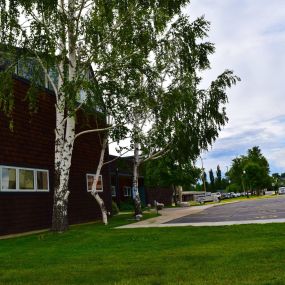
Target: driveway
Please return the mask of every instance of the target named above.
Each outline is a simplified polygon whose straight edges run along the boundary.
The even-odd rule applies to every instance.
[[[160,211],[161,216],[136,223],[123,226],[118,228],[166,227],[189,226],[217,226],[238,224],[275,223],[285,222],[285,195],[266,199],[243,200],[239,202],[235,202],[226,204],[211,204],[203,206],[190,207],[186,208],[167,208]]]

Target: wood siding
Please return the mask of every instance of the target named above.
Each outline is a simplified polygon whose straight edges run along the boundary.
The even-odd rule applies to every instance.
[[[26,192],[21,193],[3,192],[0,191],[0,235],[15,233],[38,229],[49,228],[51,224],[53,196],[54,146],[55,110],[54,106],[55,102],[53,95],[43,91],[38,97],[38,112],[30,114],[27,101],[25,98],[29,85],[24,81],[19,79],[15,79],[14,84],[15,104],[13,114],[13,132],[9,128],[9,122],[6,116],[0,112],[0,165],[45,169],[49,170],[50,192],[46,193],[40,192],[36,193]],[[95,173],[100,153],[99,138],[98,134],[92,133],[78,138],[75,143],[74,153],[70,175],[69,218],[70,224],[90,221],[100,218],[100,210],[94,198],[87,192],[86,177],[86,173]],[[107,167],[102,169],[104,191],[101,194],[106,204],[108,211],[111,211],[111,198],[109,169]],[[95,125],[90,119],[88,125],[83,125],[85,120],[82,116],[78,116],[78,122],[77,129],[83,129]]]

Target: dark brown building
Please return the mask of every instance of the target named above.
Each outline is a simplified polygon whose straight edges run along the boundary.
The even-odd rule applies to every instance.
[[[115,201],[119,204],[129,201],[130,202],[132,198],[133,159],[133,155],[128,157],[123,157],[117,158],[114,162],[110,164],[112,197],[114,201]],[[147,187],[144,182],[143,170],[139,168],[139,177],[138,181],[139,191],[140,197],[143,205],[149,204],[154,205],[154,201],[159,201],[157,202],[163,203],[167,206],[171,206],[172,204],[173,191],[172,187]],[[110,160],[116,159],[116,156],[110,156]]]
[[[133,161],[133,156],[128,157],[122,157],[118,158],[110,164],[111,184],[112,197],[114,201],[116,201],[118,205],[122,202],[132,202],[132,195]],[[139,191],[142,203],[142,204],[146,204],[146,198],[144,190],[144,183],[143,176],[140,175],[138,181]],[[110,155],[110,160],[113,160],[117,157]]]
[[[0,111],[0,195],[0,235],[47,228],[51,227],[53,197],[54,147],[55,112],[55,99],[52,93],[47,90],[43,90],[38,97],[38,109],[36,113],[30,113],[26,96],[29,86],[29,82],[15,75],[14,82],[14,95],[15,101],[13,113],[13,131],[9,127],[9,119]],[[70,224],[86,222],[101,218],[100,211],[95,200],[87,190],[87,181],[95,172],[98,162],[100,148],[96,147],[99,143],[98,133],[90,133],[79,137],[75,142],[70,175],[70,190],[68,214]],[[111,211],[111,195],[109,169],[105,167],[102,171],[103,182],[101,196],[105,201],[108,211]],[[82,130],[85,126],[85,117],[79,115],[76,129]],[[92,120],[88,120],[89,129],[92,124]]]

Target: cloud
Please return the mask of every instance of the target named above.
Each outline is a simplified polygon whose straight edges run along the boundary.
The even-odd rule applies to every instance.
[[[212,150],[205,154],[205,165],[209,168],[216,168],[216,165],[229,166],[233,157],[243,154],[254,145],[259,145],[262,151],[269,160],[271,169],[275,171],[285,171],[285,162],[281,161],[285,153],[285,111],[284,89],[283,85],[285,70],[285,0],[279,0],[229,0],[225,1],[217,0],[192,0],[190,5],[184,10],[189,14],[192,20],[199,16],[204,14],[207,20],[211,22],[210,40],[216,44],[216,53],[211,57],[212,69],[204,74],[204,84],[206,85],[226,69],[233,69],[236,74],[241,77],[242,82],[228,91],[229,101],[227,108],[227,113],[229,117],[229,123],[221,133],[220,137],[213,146]]]
[[[285,128],[285,116],[277,117],[267,120],[261,121],[257,121],[250,125],[243,125],[238,128],[226,127],[222,132],[221,136],[214,145],[212,149],[208,153],[204,154],[204,163],[206,168],[215,168],[218,164],[226,171],[226,166],[230,166],[232,159],[238,156],[246,154],[247,150],[255,146],[259,146],[263,153],[270,163],[272,172],[280,172],[280,170],[285,168],[285,160],[282,160],[282,157],[285,157],[285,142],[284,138]]]

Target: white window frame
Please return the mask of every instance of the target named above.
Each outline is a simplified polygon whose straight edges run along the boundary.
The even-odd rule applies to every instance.
[[[88,176],[92,176],[93,178],[94,179],[96,175],[95,174],[87,173],[86,176],[86,182],[87,192],[92,192],[92,190],[89,190],[88,187]],[[102,175],[99,175],[98,182],[101,178],[102,189],[96,189],[96,192],[103,192],[103,179]]]
[[[123,191],[124,197],[131,197],[132,195],[132,187],[128,186],[123,186]],[[126,196],[125,189],[127,190],[127,194]]]
[[[49,178],[49,171],[45,169],[31,168],[21,167],[17,167],[5,165],[0,165],[0,192],[11,192],[18,193],[31,192],[29,193],[38,192],[48,192],[50,191]],[[2,189],[2,170],[4,168],[16,169],[16,189]],[[19,184],[20,184],[19,179],[19,174],[20,170],[28,170],[33,171],[34,177],[34,188],[32,189],[20,189]],[[47,189],[38,189],[37,186],[37,172],[46,172],[47,174]]]

